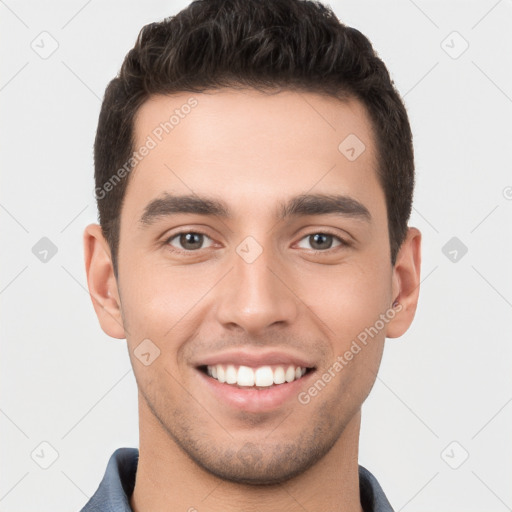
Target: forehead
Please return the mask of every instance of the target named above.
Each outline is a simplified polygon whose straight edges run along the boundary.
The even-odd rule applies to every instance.
[[[134,120],[134,150],[146,155],[139,160],[131,174],[124,203],[140,211],[148,201],[164,192],[180,194],[202,193],[220,195],[236,206],[246,208],[257,200],[262,205],[285,197],[287,193],[330,192],[349,193],[363,201],[372,202],[372,196],[383,195],[376,178],[377,160],[371,122],[363,105],[355,99],[344,101],[313,93],[286,91],[270,94],[250,89],[244,91],[224,89],[205,93],[186,93],[153,96],[141,106]]]

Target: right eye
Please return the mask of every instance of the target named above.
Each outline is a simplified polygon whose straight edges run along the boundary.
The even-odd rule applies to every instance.
[[[192,231],[181,231],[183,232],[176,233],[167,239],[166,243],[178,251],[185,252],[194,252],[200,249],[204,249],[203,244],[206,238],[211,242],[207,247],[211,246],[212,239],[203,233]]]

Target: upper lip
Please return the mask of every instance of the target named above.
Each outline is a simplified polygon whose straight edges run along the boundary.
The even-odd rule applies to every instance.
[[[211,366],[219,364],[226,364],[241,365],[251,367],[259,367],[267,365],[281,365],[286,366],[290,365],[313,369],[314,365],[304,357],[289,352],[273,350],[259,351],[238,350],[234,351],[232,350],[213,354],[200,359],[194,366],[198,367],[203,366]]]

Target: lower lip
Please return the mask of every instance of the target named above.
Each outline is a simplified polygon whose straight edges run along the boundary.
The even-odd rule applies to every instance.
[[[277,409],[292,399],[296,399],[300,392],[306,385],[310,377],[316,372],[312,371],[307,373],[301,378],[290,383],[275,385],[265,388],[243,387],[222,383],[197,369],[196,370],[201,379],[211,391],[217,399],[232,407],[242,411],[256,413],[269,412]]]

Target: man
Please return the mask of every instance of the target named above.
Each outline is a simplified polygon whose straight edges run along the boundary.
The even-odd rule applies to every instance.
[[[83,510],[148,511],[388,511],[393,510],[374,475],[357,463],[361,408],[375,381],[386,338],[402,336],[414,318],[419,290],[421,233],[408,227],[414,183],[412,139],[407,114],[385,68],[362,33],[343,25],[323,5],[297,0],[207,0],[195,2],[176,16],[144,27],[117,76],[108,86],[102,106],[95,144],[95,174],[100,223],[87,226],[84,235],[86,270],[91,298],[102,329],[113,338],[126,339],[139,393],[140,448],[120,448],[111,456],[103,482]]]

